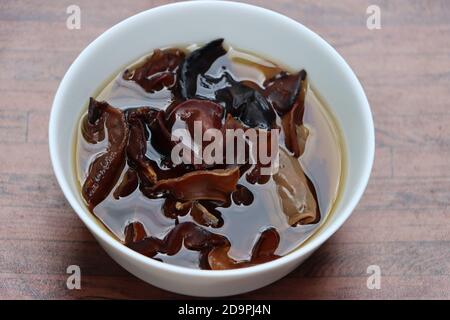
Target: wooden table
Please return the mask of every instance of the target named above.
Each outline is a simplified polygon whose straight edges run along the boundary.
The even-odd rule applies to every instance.
[[[330,42],[345,58],[362,81],[372,107],[376,126],[376,158],[372,177],[364,197],[352,216],[338,232],[304,264],[285,278],[267,287],[235,298],[326,299],[359,299],[450,298],[450,5],[446,0],[422,1],[418,0],[376,1],[347,0],[343,1],[253,0],[249,2],[275,10],[300,21]],[[108,28],[127,17],[146,9],[162,4],[167,1],[72,0],[54,1],[31,1],[1,0],[0,5],[0,293],[0,298],[63,299],[86,298],[178,298],[182,296],[158,289],[139,280],[118,266],[99,246],[66,202],[51,170],[47,141],[48,116],[55,91],[67,68],[85,46]],[[366,8],[374,2],[381,7],[381,30],[370,31],[366,26]],[[82,290],[66,289],[67,265],[80,265],[82,272]],[[66,8],[74,2],[81,7],[81,30],[66,29]],[[368,265],[378,265],[382,269],[381,290],[369,290],[366,285]]]

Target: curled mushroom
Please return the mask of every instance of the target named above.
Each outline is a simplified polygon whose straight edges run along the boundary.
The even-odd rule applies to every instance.
[[[170,218],[175,219],[180,216],[184,216],[189,213],[192,207],[192,203],[191,201],[183,202],[177,200],[171,197],[167,197],[162,207],[162,210],[165,216]]]
[[[150,139],[153,147],[160,153],[166,156],[170,155],[173,147],[176,143],[176,141],[172,141],[172,136],[170,131],[167,127],[166,122],[166,116],[164,110],[158,110],[152,116],[146,118],[146,123],[150,131],[151,135]]]
[[[194,126],[195,122],[199,122],[202,136],[208,129],[219,129],[222,127],[223,109],[219,104],[210,101],[195,99],[191,99],[178,104],[169,111],[169,109],[166,116],[168,123],[168,127],[174,129],[187,129],[192,136],[194,136]]]
[[[127,121],[130,127],[129,141],[126,149],[127,157],[129,165],[135,169],[142,183],[146,185],[153,185],[157,179],[157,175],[154,168],[156,165],[146,156],[147,148],[147,140],[146,129],[141,118],[143,113],[144,115],[149,111],[141,107],[140,109],[132,110],[127,113]]]
[[[243,125],[242,122],[234,118],[231,114],[227,114],[224,124],[222,128],[223,140],[223,154],[225,159],[225,163],[229,165],[235,165],[242,166],[249,163],[250,153],[250,145],[247,140],[246,132],[248,128]]]
[[[202,78],[204,74],[208,71],[216,59],[226,54],[226,50],[223,47],[223,39],[217,39],[212,41],[200,48],[190,53],[181,64],[178,71],[179,89],[179,93],[182,99],[187,99],[198,98],[197,91],[198,78]]]
[[[253,159],[253,167],[246,175],[247,181],[252,184],[264,184],[268,182],[277,166],[278,154],[278,131],[272,130],[269,131],[260,129],[256,131],[257,137],[257,142],[251,145],[251,151]]]
[[[246,187],[238,184],[237,187],[236,191],[233,192],[232,195],[233,202],[238,205],[241,205],[248,206],[252,204],[254,200],[254,196],[252,192]]]
[[[253,248],[250,260],[246,261],[236,261],[228,255],[230,249],[229,245],[215,247],[209,252],[208,257],[209,266],[213,270],[218,270],[242,268],[274,260],[280,257],[274,253],[279,245],[280,237],[275,228],[266,228],[260,235]]]
[[[302,81],[304,81],[306,74],[303,70],[298,73],[292,74],[286,72],[282,72],[278,74],[273,78],[265,81],[264,86],[265,86],[264,95],[269,101],[280,116],[282,116],[289,112],[293,106],[302,87]]]
[[[169,196],[166,199],[163,205],[162,210],[165,216],[174,219],[176,219],[181,216],[184,216],[189,213],[195,222],[201,225],[208,227],[212,227],[217,228],[223,226],[223,220],[219,211],[215,209],[214,204],[210,202],[205,201],[202,203],[198,201],[190,201],[182,202],[175,199]]]
[[[230,242],[225,237],[208,231],[192,222],[186,222],[178,224],[174,227],[165,239],[165,244],[161,252],[170,255],[177,253],[180,249],[182,244],[188,249],[192,250],[199,251],[220,245],[224,245]]]
[[[204,141],[205,136],[213,133],[213,129],[219,134],[222,127],[223,108],[216,103],[205,100],[191,99],[177,105],[166,113],[167,123],[167,127],[171,129],[172,140],[180,144],[180,150],[183,150],[181,157],[184,163],[190,164],[194,164],[195,169],[205,169],[209,167],[213,167],[216,163],[211,160],[204,158],[204,149],[214,141],[217,144],[221,147],[222,141],[215,141],[216,138],[211,138],[212,141]]]
[[[278,74],[275,78],[268,81],[264,94],[268,99],[272,105],[282,117],[282,124],[284,135],[284,141],[287,148],[291,153],[292,151],[294,157],[298,157],[304,152],[304,144],[300,144],[297,133],[297,127],[303,124],[304,105],[307,88],[306,71],[303,70],[294,75],[285,73]]]
[[[164,88],[172,88],[176,83],[176,72],[180,63],[183,61],[185,55],[180,49],[168,49],[164,50],[156,49],[151,56],[147,58],[143,64],[132,70],[126,69],[123,75],[124,80],[129,80],[137,83],[147,92],[152,93],[160,90]]]
[[[119,179],[125,164],[125,153],[129,132],[124,113],[120,110],[112,107],[104,101],[100,103],[91,98],[88,113],[88,124],[100,128],[103,124],[106,129],[108,137],[108,145],[106,151],[96,158],[90,166],[88,174],[82,188],[82,192],[83,196],[90,208],[93,208],[107,197]]]
[[[83,137],[88,143],[95,144],[105,139],[105,119],[106,118],[102,117],[104,111],[110,107],[108,103],[104,102],[99,102],[91,97],[89,101],[88,110],[88,114],[83,120],[81,127],[81,132]]]
[[[128,196],[129,195],[134,192],[137,188],[139,183],[138,178],[136,171],[131,168],[129,168],[125,173],[120,183],[114,191],[113,195],[115,199],[117,199]]]
[[[198,201],[194,201],[192,205],[191,211],[190,213],[194,221],[202,225],[207,227],[220,228],[224,222],[221,216],[221,213],[212,206],[206,203],[202,203]]]
[[[154,186],[145,188],[142,190],[144,194],[150,197],[155,197],[163,195],[169,195],[181,202],[199,200],[211,200],[225,203],[229,201],[229,197],[232,192],[236,190],[237,182],[239,178],[239,168],[235,167],[234,168],[209,170],[200,170],[188,173],[178,178],[159,180]]]
[[[147,236],[147,233],[143,224],[137,221],[133,221],[126,226],[124,231],[125,237],[124,237],[126,245],[144,240]]]
[[[144,237],[136,235],[136,225],[128,226],[125,229],[126,237],[124,238],[133,240],[125,243],[125,244],[132,249],[146,256],[153,257],[158,253],[166,254],[170,256],[174,255],[180,251],[183,245],[190,250],[208,252],[213,248],[219,246],[224,246],[229,245],[229,241],[224,236],[213,233],[192,222],[184,222],[175,225],[167,235],[162,239],[145,235]],[[140,235],[140,227],[137,227]]]
[[[283,210],[288,222],[291,226],[317,223],[320,219],[320,213],[315,189],[313,184],[304,173],[298,159],[291,157],[282,149],[280,152],[280,161],[281,165],[277,174],[274,175],[273,178],[277,186],[277,191],[279,195]]]
[[[253,128],[270,129],[274,126],[276,115],[272,107],[265,97],[257,90],[241,82],[235,81],[229,74],[225,73],[223,77],[225,77],[229,85],[215,92],[215,100],[222,102],[225,104],[228,113],[242,121],[247,126]]]

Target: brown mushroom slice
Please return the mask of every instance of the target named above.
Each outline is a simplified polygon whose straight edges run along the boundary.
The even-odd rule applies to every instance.
[[[189,250],[200,251],[208,251],[217,246],[226,246],[230,244],[227,238],[221,235],[213,233],[192,222],[184,222],[175,225],[163,239],[158,239],[158,238],[145,235],[145,237],[137,237],[135,232],[136,226],[134,225],[125,227],[126,239],[137,239],[137,241],[131,241],[124,243],[130,248],[138,252],[147,256],[152,257],[159,253],[166,254],[170,256],[174,255],[180,251],[183,245]],[[138,233],[140,228],[138,225]]]
[[[82,187],[82,194],[91,209],[93,208],[107,197],[119,179],[125,164],[125,151],[128,139],[129,132],[124,113],[121,110],[114,108],[105,102],[100,103],[91,98],[88,113],[88,119],[94,120],[93,125],[100,126],[100,123],[104,123],[108,137],[108,145],[106,151],[95,159],[90,165],[87,177]]]
[[[241,205],[248,206],[252,204],[254,200],[254,196],[252,192],[246,187],[238,184],[237,186],[237,190],[232,193],[232,198],[234,203],[238,205]]]
[[[150,138],[152,146],[160,153],[163,155],[170,155],[173,147],[177,142],[171,140],[171,131],[167,128],[165,118],[165,113],[162,109],[157,111],[153,111],[156,112],[150,116],[146,117],[145,121],[151,133],[151,137]]]
[[[302,70],[296,74],[291,74],[284,72],[281,73],[272,79],[266,81],[265,86],[264,94],[282,119],[282,124],[284,135],[284,140],[286,147],[295,157],[299,157],[304,151],[304,143],[298,139],[298,128],[296,127],[303,125],[304,106],[307,89],[307,74],[305,70]]]
[[[189,213],[192,207],[192,202],[190,201],[185,202],[181,202],[170,196],[166,198],[162,207],[162,211],[165,216],[172,219],[176,219],[181,216],[184,216]]]
[[[265,129],[270,130],[275,124],[276,118],[276,114],[272,107],[265,97],[258,91],[239,82],[233,81],[230,86],[217,90],[215,99],[225,104],[228,113],[229,113],[244,123],[248,127]]]
[[[204,226],[219,227],[223,225],[223,220],[220,213],[216,209],[215,211],[214,203],[201,203],[198,201],[193,201],[181,202],[176,200],[169,196],[166,199],[163,205],[162,209],[165,216],[170,218],[175,219],[180,216],[184,216],[189,213],[193,218],[194,221]]]
[[[204,154],[204,149],[213,142],[215,138],[210,142],[203,141],[203,137],[208,130],[215,129],[219,134],[222,127],[222,122],[224,110],[219,104],[206,100],[190,99],[177,105],[166,112],[167,126],[171,130],[172,140],[182,139],[178,143],[182,144],[183,150],[181,158],[185,164],[193,164],[195,169],[199,170],[214,167],[216,163],[211,163],[214,159],[208,159],[208,162],[203,158]],[[183,136],[176,136],[181,134]],[[213,133],[211,130],[209,133]]]
[[[148,57],[144,63],[133,70],[125,70],[122,79],[136,82],[147,92],[152,93],[163,89],[164,87],[171,88],[176,84],[176,74],[178,67],[183,60],[185,55],[180,49],[166,49],[164,50],[156,49],[150,57]]]
[[[264,184],[268,182],[273,172],[276,167],[276,163],[278,150],[278,134],[275,130],[267,131],[259,129],[256,131],[258,140],[256,144],[251,146],[252,153],[255,154],[257,151],[257,156],[256,163],[254,163],[252,169],[246,174],[246,178],[249,183],[254,184]],[[261,156],[265,157],[264,161],[262,161]]]
[[[130,223],[125,227],[124,235],[125,233],[125,244],[129,244],[137,242],[144,240],[147,236],[147,234],[143,225],[143,224],[137,221],[134,221]]]
[[[129,223],[124,230],[124,244],[131,249],[144,255],[150,257],[154,257],[160,249],[162,245],[162,241],[156,238],[148,236],[142,223],[135,221]]]
[[[128,160],[129,164],[137,170],[139,174],[140,181],[143,185],[150,186],[154,184],[157,179],[165,179],[177,177],[192,170],[191,166],[181,165],[174,165],[169,157],[171,150],[177,141],[171,141],[171,134],[166,126],[165,115],[166,114],[163,110],[159,110],[149,107],[141,107],[127,110],[128,120],[131,128],[130,133],[129,145],[127,149]],[[151,145],[159,154],[159,158],[149,159],[147,155],[148,140],[150,140]]]
[[[294,103],[290,111],[282,117],[282,124],[284,135],[284,141],[287,149],[292,152],[294,157],[298,158],[304,152],[305,144],[301,144],[298,137],[298,127],[303,124],[303,120],[305,100],[307,90],[306,73],[305,71],[302,75],[301,87],[298,93]]]
[[[126,246],[135,251],[148,257],[153,257],[160,251],[163,246],[163,241],[157,238],[151,237],[147,237],[139,241],[134,242],[126,243]]]
[[[227,114],[225,120],[224,124],[222,128],[223,140],[223,149],[224,163],[231,165],[243,165],[249,163],[250,150],[250,146],[246,138],[245,133],[249,127],[244,126],[240,120],[234,118],[231,114]],[[231,155],[231,150],[233,152]]]
[[[88,110],[87,116],[83,119],[81,127],[81,132],[84,139],[91,144],[95,144],[99,142],[104,140],[105,136],[105,117],[102,117],[104,110],[108,108],[109,104],[105,102],[99,102],[91,97],[89,101]]]
[[[194,134],[194,125],[197,120],[201,125],[201,132],[202,136],[208,129],[221,129],[222,125],[222,120],[224,111],[223,107],[216,103],[211,101],[195,99],[190,99],[174,106],[167,114],[168,127],[173,129],[182,128],[188,130],[192,137]]]
[[[143,108],[138,108],[140,109],[130,111],[128,114],[127,121],[130,127],[130,133],[128,143],[126,150],[129,165],[133,167],[137,172],[141,182],[147,185],[153,185],[157,179],[157,175],[154,168],[155,164],[151,160],[146,157],[147,147],[147,140],[146,133],[143,121],[141,117],[147,113],[147,110]]]
[[[264,230],[261,234],[252,251],[252,263],[260,260],[261,259],[269,259],[276,258],[279,257],[274,254],[279,245],[280,241],[280,237],[278,233],[275,228],[271,227]]]
[[[217,228],[222,227],[224,222],[221,216],[220,212],[209,206],[201,202],[195,201],[192,206],[190,213],[194,221],[202,225],[208,227]]]
[[[240,166],[241,174],[245,173],[247,181],[252,184],[263,184],[268,182],[271,176],[270,169],[273,164],[276,154],[272,152],[272,139],[277,140],[278,135],[275,136],[275,131],[279,128],[274,128],[271,130],[257,129],[244,126],[242,122],[234,118],[231,114],[227,114],[224,125],[222,129],[224,136],[223,141],[225,141],[223,154],[226,159],[226,163]],[[263,164],[260,160],[261,152],[265,150],[266,152],[265,156],[270,157],[269,162]],[[226,148],[229,144],[234,144],[234,154],[228,155]],[[251,133],[247,135],[250,129],[257,133],[253,137]],[[255,161],[250,161],[251,156],[256,157]],[[256,138],[256,144],[249,143]],[[227,130],[232,130],[230,136],[227,132]],[[261,135],[265,136],[266,140],[260,138]],[[262,172],[261,168],[266,168],[267,170]]]
[[[229,242],[224,236],[213,233],[192,222],[184,222],[175,226],[164,239],[164,245],[161,252],[170,255],[176,254],[181,248],[182,243],[188,250],[200,251],[222,245],[230,244]]]
[[[226,51],[223,47],[223,39],[216,39],[212,41],[188,54],[187,57],[183,60],[178,69],[178,80],[179,94],[183,100],[198,97],[197,86],[199,81],[198,80],[203,78],[205,74],[210,68],[216,59],[226,54]]]
[[[229,199],[230,194],[236,190],[236,186],[239,178],[239,167],[234,168],[209,170],[200,170],[188,173],[178,178],[159,180],[153,187],[141,189],[146,196],[153,197],[168,194],[174,198],[182,202],[198,200],[211,200],[226,203]]]
[[[280,257],[274,253],[279,245],[280,237],[276,229],[271,227],[266,229],[261,233],[252,250],[252,255],[250,260],[246,261],[237,261],[229,257],[228,253],[230,249],[230,246],[219,246],[215,247],[209,252],[208,257],[209,266],[213,270],[220,270],[233,269],[247,267],[271,261]]]
[[[286,216],[288,224],[292,226],[311,224],[317,223],[320,219],[320,213],[315,189],[312,183],[304,173],[300,163],[297,158],[290,156],[284,149],[280,149],[280,164],[279,171],[273,177],[277,186],[277,190],[282,205],[283,211]]]
[[[302,87],[302,83],[306,76],[306,72],[303,70],[295,74],[291,74],[284,71],[278,74],[273,78],[265,81],[264,86],[264,95],[272,105],[279,115],[282,116],[288,113],[292,108],[299,94]]]
[[[139,183],[138,178],[136,171],[131,168],[129,168],[124,175],[120,183],[114,191],[113,195],[116,200],[120,199],[118,198],[126,197],[132,193],[137,189]]]

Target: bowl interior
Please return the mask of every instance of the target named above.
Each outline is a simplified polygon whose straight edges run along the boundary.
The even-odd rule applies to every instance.
[[[312,240],[295,252],[271,263],[283,263],[283,259],[293,259],[314,249],[329,237],[348,217],[358,201],[367,183],[373,161],[374,143],[373,123],[368,102],[356,77],[346,63],[329,45],[313,32],[294,21],[271,11],[252,6],[221,1],[217,2],[191,2],[165,6],[147,11],[125,20],[104,33],[83,51],[67,72],[56,94],[51,115],[49,133],[51,158],[57,178],[65,195],[76,212],[94,234],[109,241],[114,241],[86,209],[80,196],[73,169],[73,138],[79,117],[89,98],[109,79],[124,66],[156,48],[193,43],[203,43],[222,36],[229,43],[237,48],[256,53],[295,70],[306,69],[311,82],[329,106],[340,126],[347,149],[347,173],[340,201],[325,228],[321,228]],[[159,263],[148,258],[148,264]],[[124,247],[119,250],[129,250]]]

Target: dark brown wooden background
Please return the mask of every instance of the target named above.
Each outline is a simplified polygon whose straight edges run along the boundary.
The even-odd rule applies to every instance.
[[[304,264],[285,278],[270,286],[235,298],[319,298],[323,299],[400,298],[450,298],[450,13],[450,2],[445,0],[341,1],[254,0],[250,2],[278,11],[303,23],[329,41],[345,58],[362,81],[372,107],[376,126],[376,160],[370,184],[358,208],[342,228]],[[67,68],[83,48],[105,30],[125,18],[146,9],[162,4],[167,1],[72,0],[56,1],[34,1],[0,0],[0,298],[63,299],[83,298],[176,298],[180,296],[153,287],[139,280],[122,269],[106,255],[68,205],[54,178],[49,160],[47,140],[48,117],[54,93]],[[80,265],[82,272],[82,289],[70,291],[66,287],[66,267],[73,264]],[[371,31],[366,28],[366,8],[371,3],[381,7],[382,30]],[[81,7],[81,30],[66,29],[66,7],[74,3]],[[381,290],[369,290],[366,286],[368,265],[380,265],[382,274]]]

